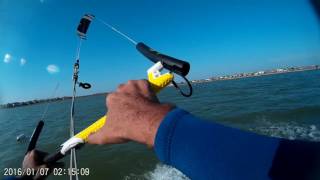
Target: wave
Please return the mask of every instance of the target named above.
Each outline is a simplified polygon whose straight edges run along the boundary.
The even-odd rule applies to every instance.
[[[173,180],[171,179],[178,180],[191,180],[181,172],[178,170],[170,166],[159,163],[160,164],[157,164],[154,170],[146,172],[145,174],[141,175],[130,174],[130,175],[125,177],[124,179],[127,180],[146,179],[147,180]]]
[[[319,128],[315,125],[314,124],[308,125],[298,124],[294,122],[289,122],[291,123],[285,122],[279,122],[277,123],[268,121],[264,119],[260,124],[253,128],[248,129],[257,133],[266,135],[274,137],[286,138],[289,139],[294,140],[298,139],[299,140],[320,141],[320,132]]]
[[[146,179],[153,180],[169,180],[173,179],[178,180],[189,180],[189,178],[183,174],[183,173],[176,169],[170,166],[161,164],[157,164],[155,169],[153,171],[149,172],[144,175]]]

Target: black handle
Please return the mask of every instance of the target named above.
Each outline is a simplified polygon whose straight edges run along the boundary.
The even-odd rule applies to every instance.
[[[66,155],[64,155],[59,151],[53,154],[48,155],[44,160],[44,163],[48,164],[52,164],[58,161],[64,157]]]
[[[154,50],[143,43],[141,42],[140,42],[136,45],[136,49],[146,57],[152,61],[152,62],[156,63],[160,61],[161,61],[163,65],[166,69],[182,76],[186,76],[189,72],[190,68],[190,64],[188,62],[177,59],[160,53]]]
[[[44,125],[44,122],[41,120],[40,120],[37,125],[37,126],[34,130],[32,136],[30,137],[30,141],[27,149],[26,154],[34,149],[35,149],[36,145],[37,142],[40,134]]]

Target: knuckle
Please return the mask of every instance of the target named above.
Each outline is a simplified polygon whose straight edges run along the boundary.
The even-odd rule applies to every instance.
[[[141,80],[138,82],[140,87],[143,89],[148,89],[149,85],[149,82],[146,80]]]
[[[106,97],[106,101],[108,104],[110,96],[112,94],[107,94]]]
[[[29,156],[32,157],[36,156],[35,155],[35,150],[33,150],[29,152]]]
[[[147,80],[144,79],[139,81],[141,85],[146,86],[150,85],[149,84]]]
[[[120,84],[119,86],[118,84],[117,90],[120,90],[124,88],[125,86],[125,84]]]
[[[131,92],[136,90],[139,89],[139,81],[135,80],[129,80],[128,83],[127,90]]]
[[[136,84],[136,80],[130,80],[126,83],[129,85],[135,85]]]
[[[115,93],[111,93],[107,95],[106,100],[107,104],[110,104],[112,102],[116,95]]]

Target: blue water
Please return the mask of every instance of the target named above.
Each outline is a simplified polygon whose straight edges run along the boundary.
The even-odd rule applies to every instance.
[[[283,137],[291,139],[302,139],[316,141],[320,141],[320,71],[299,72],[225,81],[220,81],[208,83],[194,84],[194,95],[190,98],[181,97],[171,86],[159,94],[159,99],[164,102],[170,102],[208,120],[270,136]],[[84,176],[80,179],[186,179],[181,173],[172,168],[159,163],[152,150],[142,145],[134,143],[100,146],[87,145],[78,152],[78,163],[80,167],[90,167],[90,176]],[[2,170],[6,167],[19,167],[28,142],[16,143],[16,136],[23,133],[29,136],[45,109],[45,104],[35,105],[10,109],[0,109],[0,117],[1,121],[0,132],[2,136],[0,140],[0,166]],[[45,125],[38,144],[39,149],[52,152],[68,137],[69,129],[69,120],[70,100],[51,103],[45,119]],[[76,125],[78,131],[84,128],[106,112],[105,103],[105,96],[100,95],[78,98],[76,106]],[[48,179],[66,179],[68,176],[52,176]]]

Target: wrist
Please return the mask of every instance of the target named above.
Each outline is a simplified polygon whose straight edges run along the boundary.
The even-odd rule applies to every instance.
[[[168,104],[164,104],[152,103],[147,106],[147,108],[140,112],[137,116],[138,121],[132,129],[128,129],[127,137],[131,140],[144,144],[145,144],[150,147],[153,147],[157,131],[162,121],[165,117],[174,107],[173,105]]]
[[[154,116],[153,117],[150,121],[148,132],[149,134],[150,135],[146,136],[146,140],[145,144],[151,147],[155,146],[154,145],[154,141],[155,141],[156,134],[161,123],[165,117],[174,107],[173,105],[169,104],[160,104],[159,108],[158,106],[157,109],[159,111],[156,111]]]

